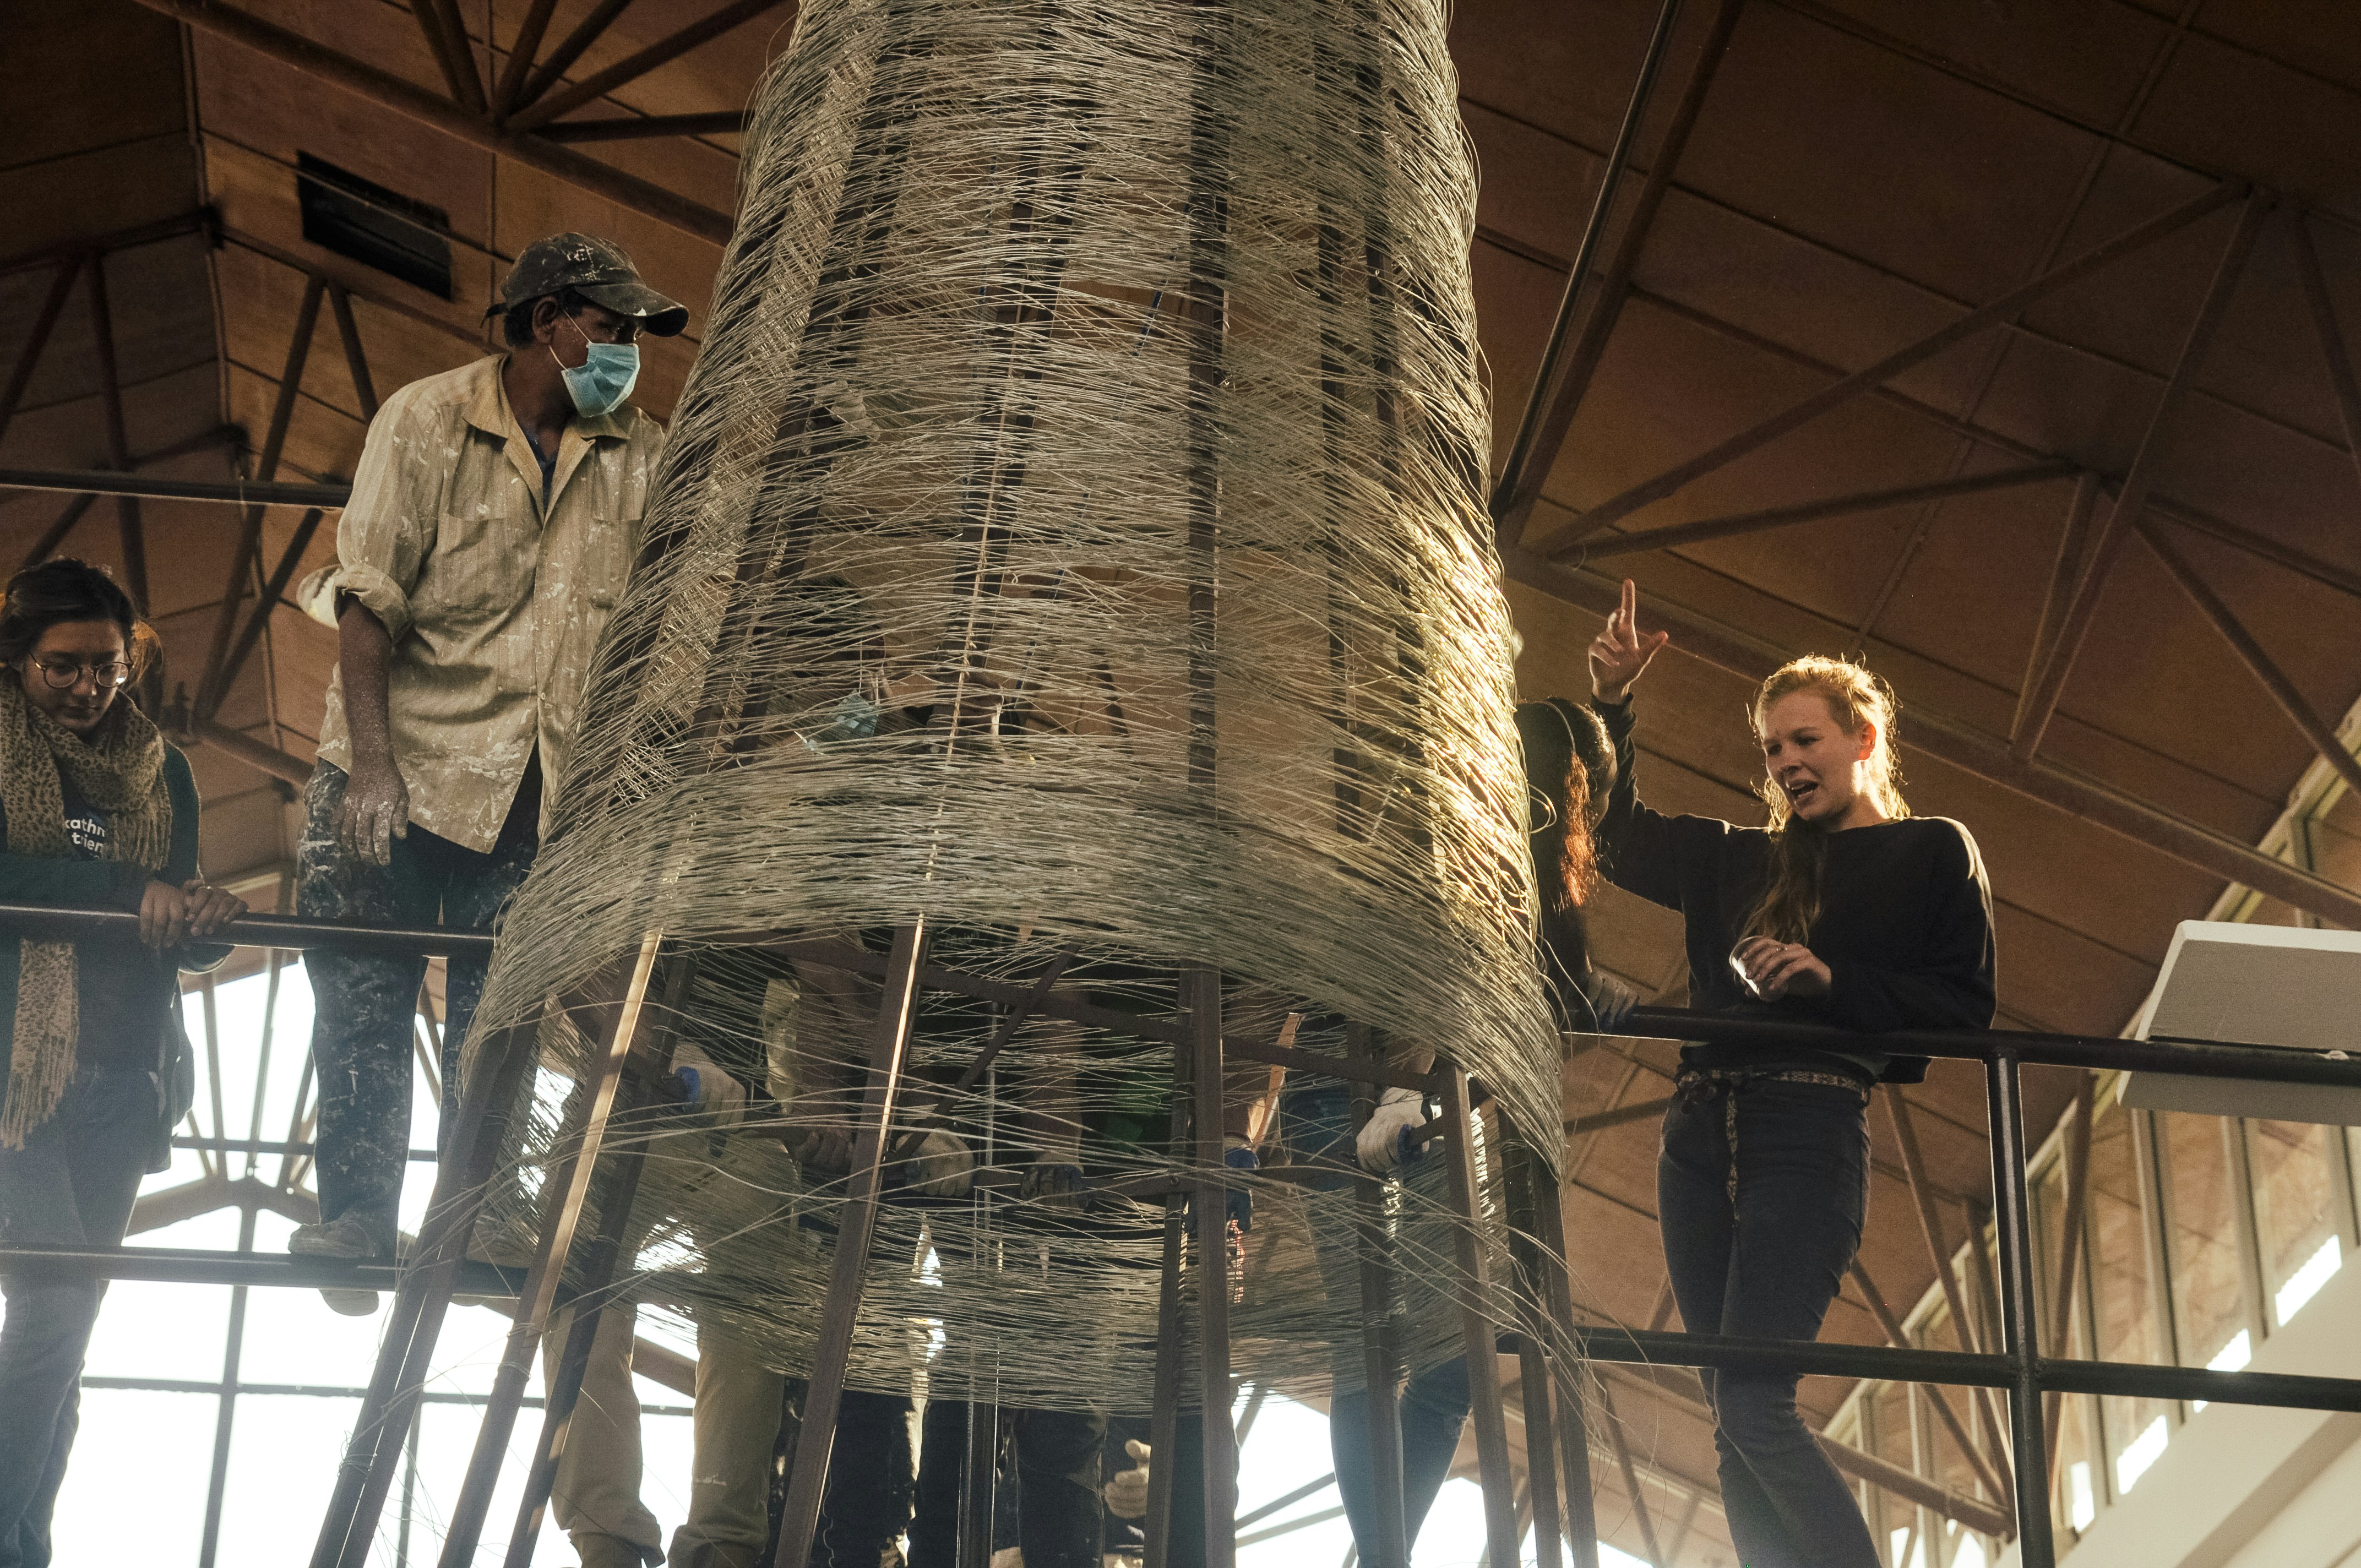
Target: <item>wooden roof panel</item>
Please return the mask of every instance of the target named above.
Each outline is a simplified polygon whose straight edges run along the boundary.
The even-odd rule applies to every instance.
[[[2034,269],[2044,240],[2067,209],[2095,145],[2087,133],[2038,111],[1995,96],[1784,7],[1763,5],[1744,13],[1681,168],[1683,182],[1955,295],[1983,300],[2013,287]]]
[[[2155,52],[2169,34],[2162,20],[2122,4],[2048,5],[1931,5],[1919,0],[1825,0],[1809,10],[1852,22],[2001,82],[2037,104],[2053,107],[2082,122],[2113,126],[2132,103]]]
[[[2144,140],[2167,150],[2186,149],[2192,160],[2226,168],[2300,201],[2336,213],[2348,221],[2361,219],[2361,175],[2349,150],[2361,143],[2361,93],[2192,31],[2177,49],[2133,128]],[[2350,38],[2350,13],[2332,31]]]

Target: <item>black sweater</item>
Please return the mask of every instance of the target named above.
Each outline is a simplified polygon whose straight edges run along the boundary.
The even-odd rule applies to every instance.
[[[1826,996],[1764,1002],[1748,996],[1729,959],[1768,882],[1771,841],[1768,832],[1703,817],[1664,817],[1640,802],[1636,790],[1631,706],[1621,706],[1595,705],[1618,749],[1618,774],[1598,837],[1601,872],[1614,884],[1685,916],[1692,1005],[1702,1010],[1745,1013],[1866,1031],[1903,1028],[1959,1029],[1989,1027],[1994,1010],[1994,953],[1989,886],[1975,842],[1962,825],[1946,818],[1907,818],[1830,834],[1826,840],[1821,909],[1805,944],[1828,967],[1832,982]],[[1916,1083],[1925,1077],[1926,1058],[1864,1050],[1839,1054],[1724,1045],[1691,1045],[1682,1054],[1690,1066],[1730,1069],[1850,1068],[1889,1081]]]

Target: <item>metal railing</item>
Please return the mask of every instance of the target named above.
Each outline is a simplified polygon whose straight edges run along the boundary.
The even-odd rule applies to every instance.
[[[1839,1051],[1872,1038],[1879,1051],[1976,1062],[1985,1069],[2004,1343],[2000,1354],[1741,1338],[1567,1324],[1589,1357],[1602,1362],[1811,1375],[2005,1389],[2009,1401],[2015,1515],[2025,1568],[2049,1568],[2055,1561],[2043,1396],[2054,1392],[2361,1412],[2361,1379],[2056,1358],[2040,1354],[2036,1303],[2039,1288],[2030,1220],[2020,1069],[2027,1064],[2089,1070],[2114,1069],[2361,1088],[2361,1062],[2329,1054],[2248,1045],[2129,1041],[2114,1037],[2009,1032],[1892,1031],[1872,1036],[1775,1020],[1644,1007],[1632,1011],[1620,1032],[1631,1036]],[[98,1249],[21,1245],[0,1248],[0,1267],[16,1272],[213,1284],[316,1288],[323,1284],[392,1288],[396,1266],[162,1248]],[[445,928],[364,926],[255,915],[234,923],[215,939],[247,946],[487,958],[494,943],[490,934]],[[60,939],[136,936],[138,917],[125,912],[0,904],[0,928]],[[476,1295],[513,1295],[520,1271],[468,1262],[462,1288]]]

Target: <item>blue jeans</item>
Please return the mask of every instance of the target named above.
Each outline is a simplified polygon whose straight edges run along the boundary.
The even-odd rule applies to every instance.
[[[1401,1391],[1399,1408],[1401,1444],[1405,1542],[1412,1544],[1447,1475],[1471,1406],[1466,1362],[1461,1357],[1414,1374]],[[1332,1455],[1341,1501],[1364,1563],[1372,1559],[1376,1545],[1377,1497],[1370,1455],[1370,1414],[1367,1392],[1334,1395],[1329,1414]],[[1351,1128],[1350,1090],[1331,1080],[1290,1091],[1283,1100],[1286,1136],[1295,1157],[1356,1165]],[[1314,1184],[1323,1190],[1342,1190],[1351,1178],[1341,1176]],[[1345,1348],[1339,1359],[1358,1369],[1358,1346]]]
[[[1666,1113],[1659,1167],[1660,1220],[1671,1283],[1688,1332],[1813,1341],[1859,1246],[1865,1212],[1868,1142],[1861,1094],[1837,1086],[1759,1080],[1720,1093],[1678,1102]],[[1712,1408],[1724,1509],[1739,1557],[1750,1568],[1879,1568],[1880,1559],[1849,1487],[1818,1445],[1795,1409],[1796,1375],[1708,1371],[1702,1377]]]
[[[426,959],[313,948],[304,959],[316,1005],[312,1045],[319,1095],[316,1166],[322,1220],[360,1217],[388,1256],[393,1249],[411,1132],[412,1036]],[[305,917],[382,924],[484,929],[525,878],[538,848],[539,771],[530,767],[493,850],[478,854],[413,825],[391,844],[391,863],[382,867],[346,855],[335,837],[348,775],[322,762],[306,788],[306,828],[299,850],[298,910]],[[456,1123],[460,1050],[486,979],[484,959],[448,959],[441,1069],[445,1128]]]
[[[23,1150],[0,1149],[0,1242],[62,1244],[102,1248],[120,1245],[156,1137],[160,1108],[154,1075],[141,1070],[84,1067],[76,1075],[51,1117],[30,1134]],[[79,1378],[104,1292],[101,1280],[0,1279],[7,1308],[0,1330],[0,1568],[45,1568],[51,1561],[50,1521],[78,1425]]]

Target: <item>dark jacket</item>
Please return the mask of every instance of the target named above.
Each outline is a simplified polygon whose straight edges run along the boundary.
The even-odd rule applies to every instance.
[[[0,852],[0,902],[57,905],[137,912],[151,874],[143,867],[128,861],[47,857]],[[162,1094],[149,1171],[161,1171],[170,1163],[170,1134],[187,1113],[194,1095],[193,1053],[181,1016],[177,981],[152,988],[156,1071]],[[197,876],[200,804],[189,764],[180,750],[167,746],[162,772],[172,805],[173,830],[169,862],[155,878],[179,886]],[[226,945],[191,944],[160,959],[127,938],[78,944],[77,959],[89,985],[93,964],[101,980],[128,965],[153,965],[173,959],[178,971],[200,972],[218,966],[231,950]],[[22,932],[0,932],[0,1098],[5,1098],[13,1051]],[[5,842],[5,815],[0,815],[0,842]]]
[[[1907,818],[1829,835],[1825,849],[1820,914],[1805,943],[1830,970],[1831,986],[1823,997],[1758,1001],[1744,991],[1729,959],[1769,880],[1771,840],[1768,831],[1702,817],[1667,817],[1647,807],[1637,796],[1631,709],[1628,704],[1595,705],[1617,746],[1620,772],[1598,835],[1601,872],[1614,884],[1685,916],[1692,1006],[1870,1032],[1902,1028],[1979,1029],[1990,1026],[1995,1005],[1995,959],[1989,887],[1975,843],[1964,826],[1944,817]],[[1885,1082],[1916,1082],[1924,1079],[1927,1058],[1882,1053],[1867,1043],[1858,1051],[1826,1053],[1730,1046],[1689,1046],[1683,1056],[1690,1065],[1730,1069],[1843,1067]]]

